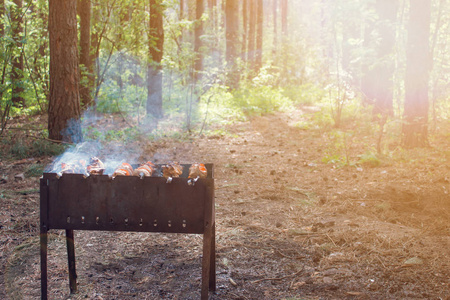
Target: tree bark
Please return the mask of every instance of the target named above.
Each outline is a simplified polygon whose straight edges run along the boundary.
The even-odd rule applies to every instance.
[[[243,0],[242,3],[242,23],[243,27],[242,44],[242,52],[244,56],[246,56],[245,55],[247,51],[247,46],[248,22],[248,0]],[[244,57],[243,56],[243,60],[247,59]]]
[[[393,83],[394,65],[390,56],[393,52],[395,44],[395,31],[392,29],[396,20],[398,5],[396,1],[386,0],[377,0],[374,8],[379,18],[375,24],[367,24],[365,34],[365,48],[373,49],[376,55],[375,61],[368,61],[363,67],[364,74],[361,81],[361,88],[366,98],[366,102],[374,104],[373,115],[385,114],[389,115],[393,113]],[[373,32],[376,32],[379,37],[379,43],[373,45]]]
[[[255,58],[255,47],[256,25],[256,1],[258,0],[248,0],[250,4],[249,7],[249,16],[248,47],[248,60],[250,68],[252,71]]]
[[[257,74],[262,66],[262,54],[263,48],[262,50],[263,42],[263,19],[264,15],[263,0],[258,0],[257,3],[257,17],[256,24],[257,22],[256,41],[255,62],[255,71]]]
[[[274,31],[273,46],[272,53],[273,57],[275,57],[277,52],[278,42],[278,30],[277,25],[278,20],[277,18],[278,2],[277,0],[273,0],[273,5],[272,9],[273,17],[273,27]]]
[[[91,0],[78,0],[77,6],[78,12],[80,19],[80,53],[79,62],[80,66],[83,66],[85,73],[85,80],[80,83],[80,96],[82,104],[87,107],[91,106],[95,103],[92,100],[92,90],[94,82],[93,73],[93,63],[91,53],[91,31],[90,33],[91,26],[90,22],[91,18]]]
[[[3,36],[4,32],[4,19],[5,5],[4,0],[0,0],[0,35]]]
[[[22,48],[23,48],[22,39],[23,32],[22,5],[22,0],[14,0],[15,6],[13,6],[11,10],[12,20],[12,38],[14,39],[16,47],[12,59],[11,81],[12,87],[12,97],[11,99],[14,106],[23,107],[26,105],[25,100],[22,95],[24,91],[23,84],[23,68],[24,66]]]
[[[429,109],[428,88],[429,73],[431,64],[431,60],[429,40],[430,36],[431,0],[410,0],[410,18],[408,26],[407,59],[405,86],[404,121],[402,129],[403,137],[403,146],[406,148],[420,147],[428,145],[428,113]]]
[[[212,26],[213,30],[214,31],[215,31],[217,27],[218,19],[216,9],[217,4],[216,0],[208,0],[208,9]]]
[[[238,0],[226,0],[225,15],[226,13],[226,55],[227,67],[229,74],[228,78],[229,84],[232,88],[236,88],[238,82],[236,66],[236,60],[238,40],[238,28],[239,24],[238,19],[239,9]]]
[[[203,70],[203,62],[201,50],[202,44],[201,37],[203,34],[203,22],[201,18],[204,12],[204,0],[196,0],[196,21],[197,23],[195,29],[194,48],[194,52],[196,56],[194,66],[194,80],[196,81],[201,78],[201,73]]]
[[[76,143],[82,141],[82,135],[79,121],[80,115],[79,76],[78,62],[77,33],[76,0],[49,0],[49,29],[50,51],[50,94],[48,116],[48,130],[50,139]]]
[[[281,9],[281,31],[283,38],[286,38],[288,33],[288,24],[287,20],[288,12],[288,0],[279,0],[282,2],[280,3]]]
[[[184,0],[180,0],[179,8],[179,12],[178,19],[180,22],[184,19],[185,15],[185,2]],[[184,30],[181,26],[180,28],[181,32],[180,31],[179,41],[180,46],[183,42]]]
[[[162,0],[150,0],[149,48],[149,52],[151,61],[149,64],[147,71],[147,87],[148,91],[147,98],[147,106],[146,110],[148,115],[151,115],[157,119],[161,118],[163,114],[162,111],[162,68],[161,63],[163,55],[164,40],[163,19],[163,11]]]

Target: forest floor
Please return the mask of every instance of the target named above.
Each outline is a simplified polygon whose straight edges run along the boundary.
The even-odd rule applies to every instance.
[[[215,163],[217,291],[209,294],[211,299],[450,299],[450,154],[449,135],[442,135],[431,148],[406,151],[404,160],[399,159],[373,167],[364,165],[339,167],[322,161],[328,143],[320,130],[304,130],[292,125],[304,117],[308,108],[290,113],[277,113],[253,118],[249,121],[228,126],[226,130],[229,134],[191,138],[180,141],[168,138],[142,145],[146,158],[158,158],[158,163],[174,159],[182,163],[201,162]],[[143,233],[75,231],[78,283],[78,294],[69,295],[66,247],[63,231],[50,231],[49,246],[49,299],[200,299],[202,238],[198,235]],[[32,177],[17,181],[13,178],[34,163],[48,164],[52,158],[32,158],[18,161],[0,161],[0,208],[0,299],[39,299],[40,293],[39,225],[39,177]]]

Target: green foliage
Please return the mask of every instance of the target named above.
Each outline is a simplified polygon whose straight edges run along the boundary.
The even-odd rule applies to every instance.
[[[64,152],[66,146],[59,144],[47,141],[46,140],[36,139],[36,140],[32,141],[30,145],[27,147],[29,148],[28,155],[30,157],[53,156],[55,156],[60,154]]]
[[[141,135],[137,127],[127,127],[123,129],[105,129],[103,130],[96,126],[88,126],[82,129],[85,141],[89,141],[110,142],[119,142],[126,143],[132,141],[138,140]]]
[[[26,158],[28,153],[28,148],[26,144],[21,140],[19,140],[10,147],[10,152],[9,154],[16,158],[21,159]]]
[[[350,165],[354,163],[351,156],[351,149],[353,141],[354,133],[352,132],[347,132],[339,130],[332,130],[325,135],[327,139],[327,146],[324,152],[324,156],[321,160],[325,163],[331,163],[336,164],[340,166]]]
[[[42,164],[33,164],[29,166],[28,166],[25,172],[26,177],[40,177],[43,173],[45,166]]]
[[[237,106],[235,100],[233,93],[228,90],[226,86],[217,84],[213,85],[203,97],[199,104],[200,115],[205,116],[207,122],[214,124],[219,126],[229,124],[237,120],[244,120],[245,117],[242,111],[241,107]]]
[[[334,124],[334,123],[333,119],[331,115],[328,111],[321,110],[313,114],[312,123],[316,125],[316,128],[319,128],[327,130],[331,128]]]
[[[236,107],[239,107],[246,116],[261,115],[278,111],[287,111],[293,108],[293,104],[291,100],[283,95],[281,89],[275,88],[268,86],[258,86],[254,87],[243,88],[239,90],[235,91],[233,100]]]
[[[283,88],[282,94],[292,100],[294,104],[307,105],[317,105],[322,103],[323,99],[326,95],[324,89],[316,85],[309,83],[297,86],[296,85],[288,86]]]
[[[361,155],[359,160],[358,163],[359,164],[363,166],[373,167],[377,167],[381,165],[381,161],[377,154],[376,153],[368,152],[367,152],[362,155]]]
[[[25,139],[8,136],[4,136],[6,137],[2,137],[1,142],[3,144],[1,152],[0,152],[2,156],[14,159],[22,159],[31,157],[54,156],[58,155],[64,152],[66,147],[64,145],[58,144],[41,139],[35,139],[29,138]]]

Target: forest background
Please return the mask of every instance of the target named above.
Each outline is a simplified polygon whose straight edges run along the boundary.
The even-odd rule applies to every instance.
[[[382,0],[322,1],[252,0],[244,1],[189,1],[153,0],[149,1],[115,0],[44,1],[2,0],[0,4],[1,34],[1,129],[2,143],[15,146],[10,150],[27,155],[35,148],[43,148],[43,140],[74,142],[92,139],[121,139],[144,133],[151,137],[167,135],[176,128],[176,134],[206,133],[214,124],[219,126],[255,115],[281,110],[288,110],[297,105],[312,105],[320,107],[312,123],[297,126],[328,128],[335,139],[341,140],[355,132],[354,121],[359,119],[376,141],[367,146],[367,153],[376,156],[398,147],[409,148],[428,145],[435,132],[448,126],[449,27],[450,7],[445,1],[392,1]],[[87,124],[88,116],[117,113],[126,121],[127,126],[122,131],[106,132]],[[8,126],[13,118],[29,117],[48,114],[48,122],[37,127]],[[15,139],[15,130],[25,131],[31,140]]]

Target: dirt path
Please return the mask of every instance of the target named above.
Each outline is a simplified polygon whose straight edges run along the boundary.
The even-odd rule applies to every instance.
[[[300,112],[290,115],[280,113],[261,117],[227,128],[231,135],[215,136],[176,143],[171,140],[162,140],[147,147],[147,155],[163,162],[169,160],[211,162],[215,164],[217,249],[217,293],[209,295],[211,299],[437,299],[450,299],[450,205],[448,167],[436,153],[423,166],[394,164],[380,168],[339,168],[322,162],[323,152],[327,145],[320,131],[301,130],[290,125],[303,116]],[[201,236],[129,233],[75,232],[79,291],[72,299],[199,299],[200,289]],[[0,185],[3,192],[1,220],[2,232],[0,298],[23,299],[38,299],[40,290],[37,224],[38,200],[37,179],[33,178],[21,183],[10,182]],[[51,237],[49,256],[50,260],[49,287],[50,299],[68,299],[68,280],[66,268],[65,243],[61,232],[55,231]],[[23,165],[11,170],[3,168],[2,172],[18,172]],[[29,194],[23,195],[24,189],[29,189]]]

